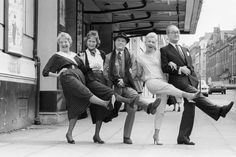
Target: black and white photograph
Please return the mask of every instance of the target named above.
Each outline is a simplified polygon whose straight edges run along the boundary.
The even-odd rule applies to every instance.
[[[0,0],[0,157],[7,157],[149,157],[153,156],[168,157],[236,157],[236,19],[236,0]]]

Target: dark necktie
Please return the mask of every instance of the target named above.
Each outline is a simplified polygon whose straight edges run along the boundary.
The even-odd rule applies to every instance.
[[[182,58],[183,59],[185,60],[185,56],[184,56],[183,52],[178,45],[174,45],[176,46],[177,53],[178,52]]]
[[[119,74],[122,78],[123,73],[122,66],[122,53],[120,52],[118,52],[118,56],[117,57],[119,65]]]
[[[117,56],[119,63],[120,63],[122,59],[121,58],[122,55],[121,52],[118,52],[118,56]]]

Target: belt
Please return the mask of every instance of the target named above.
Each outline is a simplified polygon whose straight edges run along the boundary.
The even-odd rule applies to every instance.
[[[66,68],[70,69],[78,69],[78,67],[74,65],[70,65],[70,66]]]

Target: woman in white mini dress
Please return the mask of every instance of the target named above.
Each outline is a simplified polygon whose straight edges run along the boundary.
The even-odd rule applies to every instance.
[[[155,114],[154,124],[155,132],[153,136],[154,144],[161,145],[159,141],[159,133],[162,121],[164,116],[164,112],[167,102],[168,95],[176,96],[177,102],[181,103],[183,97],[184,98],[191,100],[195,98],[199,94],[195,93],[188,93],[184,91],[180,90],[176,88],[172,85],[167,82],[167,79],[166,74],[163,73],[161,67],[161,62],[160,53],[158,49],[157,51],[157,34],[152,32],[147,35],[145,40],[146,52],[137,54],[137,60],[142,69],[141,71],[136,71],[134,75],[136,75],[145,82],[146,85],[149,91],[153,94],[157,95],[157,97],[161,98],[161,102],[157,109],[156,116]],[[173,68],[174,68],[174,63],[173,65],[170,61],[169,65]]]

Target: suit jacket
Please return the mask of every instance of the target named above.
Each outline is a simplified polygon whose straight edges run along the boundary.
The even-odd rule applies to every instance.
[[[160,49],[161,55],[161,64],[163,72],[169,74],[169,83],[170,83],[178,87],[184,84],[189,84],[197,88],[198,84],[198,79],[195,72],[194,73],[194,68],[192,64],[192,59],[187,48],[181,47],[185,57],[185,59],[183,59],[174,47],[170,44],[166,45],[168,46],[163,47]],[[191,73],[188,77],[184,74],[180,74],[178,73],[179,69],[182,66],[186,66],[190,69]],[[167,64],[171,61],[174,62],[177,66],[177,70],[172,70],[170,66]]]
[[[125,73],[123,78],[118,75],[118,70],[115,65],[116,53],[116,51],[114,50],[110,53],[106,55],[106,58],[104,68],[104,73],[105,77],[111,81],[113,85],[117,86],[118,80],[119,79],[123,79],[126,87],[130,87],[136,90],[136,88],[130,71],[132,66],[131,59],[130,55],[127,49],[124,50],[125,68],[124,73]]]

